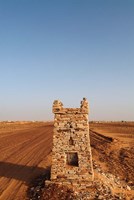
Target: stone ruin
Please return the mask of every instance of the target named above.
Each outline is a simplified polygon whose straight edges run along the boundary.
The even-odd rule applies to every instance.
[[[51,179],[50,183],[55,183],[64,185],[82,185],[82,183],[84,187],[90,185],[93,180],[94,176],[92,163],[92,159],[90,143],[89,132],[89,124],[88,119],[89,107],[88,102],[85,97],[82,99],[80,108],[64,108],[62,103],[58,100],[55,100],[53,104],[53,112],[55,115],[54,120],[53,143],[52,156]]]

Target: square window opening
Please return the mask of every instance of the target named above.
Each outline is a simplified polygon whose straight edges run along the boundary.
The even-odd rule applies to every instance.
[[[67,165],[74,166],[78,167],[78,153],[76,152],[77,153],[73,153],[69,152],[68,154],[67,152],[66,161]]]

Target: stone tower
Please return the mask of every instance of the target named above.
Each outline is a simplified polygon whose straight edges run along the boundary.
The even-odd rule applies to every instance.
[[[89,182],[93,180],[93,174],[92,159],[90,143],[89,132],[89,126],[88,117],[89,107],[86,98],[82,99],[80,108],[64,108],[62,103],[58,100],[55,100],[53,104],[53,113],[55,114],[54,123],[53,142],[52,157],[51,180],[51,181],[58,182],[75,182],[75,183],[83,181],[87,181]]]

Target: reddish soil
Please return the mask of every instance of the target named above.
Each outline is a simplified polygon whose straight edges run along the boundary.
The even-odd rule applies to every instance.
[[[26,192],[28,185],[31,181],[33,179],[44,172],[44,168],[46,167],[49,162],[47,156],[50,154],[52,146],[52,132],[53,126],[49,123],[38,123],[18,124],[20,123],[14,124],[1,124],[0,127],[0,200],[21,200],[26,198]]]
[[[124,181],[127,185],[131,187],[131,191],[128,191],[124,189],[122,185],[121,188],[120,192],[116,187],[113,189],[113,193],[118,193],[118,192],[126,194],[126,198],[124,199],[134,199],[134,123],[123,122],[121,123],[113,122],[115,123],[90,123],[90,133],[91,143],[92,149],[93,159],[103,170],[103,172],[112,174],[119,178],[120,180]]]
[[[91,123],[90,126],[90,131],[92,150],[93,155],[93,159],[97,161],[101,165],[102,165],[104,170],[104,164],[105,166],[105,170],[115,175],[120,177],[122,179],[126,180],[129,184],[132,180],[134,184],[134,123],[128,123],[122,122],[124,123]]]
[[[51,165],[52,134],[53,124],[51,123],[35,122],[37,123],[0,123],[0,200],[21,200],[27,199],[27,190],[31,182],[38,176],[42,175],[47,167]],[[123,180],[131,187],[131,191],[122,191],[128,193],[128,199],[132,199],[134,186],[133,188],[134,180],[134,123],[123,123],[90,123],[90,134],[93,157],[93,160],[102,168],[104,172],[113,174]],[[115,187],[115,193],[118,192]]]

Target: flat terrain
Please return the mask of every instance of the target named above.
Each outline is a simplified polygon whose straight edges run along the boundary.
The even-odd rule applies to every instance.
[[[52,134],[53,127],[53,123],[34,122],[36,123],[21,123],[0,123],[0,200],[22,200],[26,199],[27,195],[27,189],[31,181],[35,179],[38,176],[42,174],[47,166],[51,165]],[[123,180],[133,189],[134,179],[134,123],[119,123],[90,123],[90,134],[93,157],[93,161],[102,168],[104,172],[109,172]],[[133,190],[129,191],[128,197],[133,194]]]
[[[17,124],[12,123],[10,124],[1,124],[0,127],[0,200],[18,200],[25,199],[27,187],[31,180],[37,176],[43,173],[44,169],[47,165],[48,160],[47,155],[50,153],[52,145],[52,132],[53,126],[48,123],[27,123],[21,124],[17,123]]]

